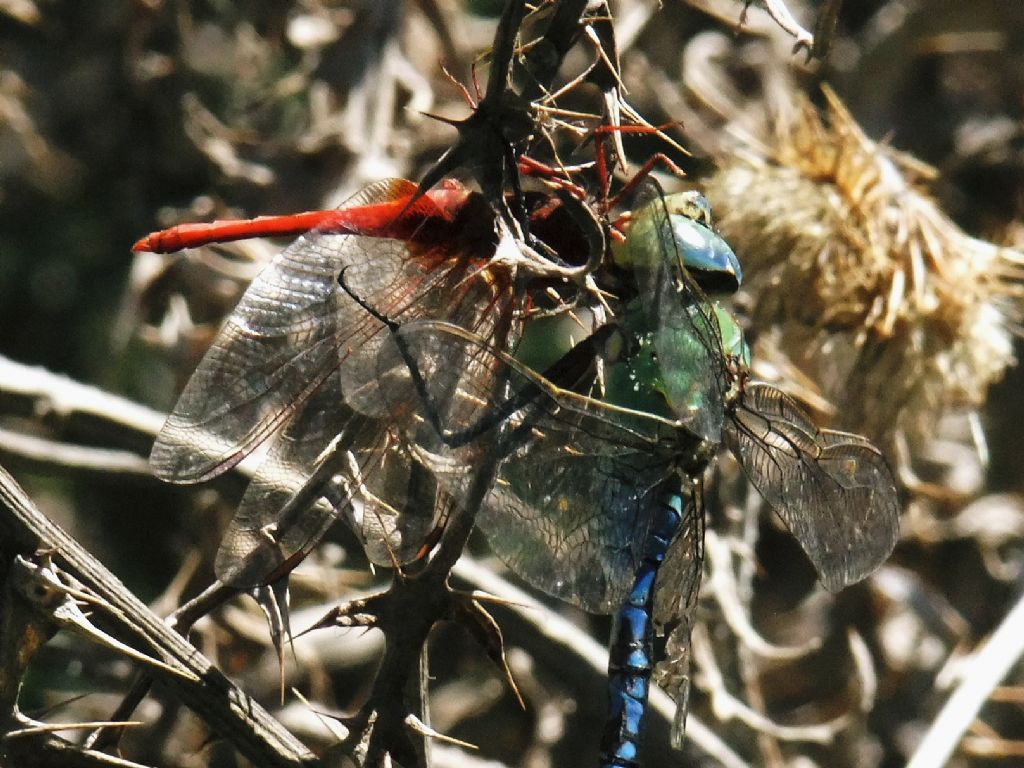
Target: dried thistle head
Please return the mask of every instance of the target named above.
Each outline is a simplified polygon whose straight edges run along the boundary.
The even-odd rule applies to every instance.
[[[825,120],[804,96],[779,112],[771,138],[762,142],[750,140],[740,150],[719,158],[720,167],[705,186],[723,236],[731,243],[744,264],[759,349],[755,358],[792,362],[836,408],[834,422],[886,443],[903,434],[914,452],[932,434],[939,415],[956,408],[977,409],[988,389],[1013,361],[1012,334],[1017,324],[1011,302],[1021,296],[1024,255],[968,236],[940,210],[925,188],[934,173],[919,161],[867,137],[834,93],[827,91],[828,109]]]

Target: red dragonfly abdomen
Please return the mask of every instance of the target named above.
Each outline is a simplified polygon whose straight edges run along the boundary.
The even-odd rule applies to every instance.
[[[409,181],[393,180],[376,202],[328,210],[310,211],[296,214],[264,216],[241,220],[218,220],[207,223],[187,223],[147,235],[136,242],[132,249],[137,252],[171,253],[183,249],[258,237],[295,237],[314,230],[332,234],[346,234],[412,240],[434,236],[432,225],[451,223],[470,192],[454,181],[417,197],[417,186]]]

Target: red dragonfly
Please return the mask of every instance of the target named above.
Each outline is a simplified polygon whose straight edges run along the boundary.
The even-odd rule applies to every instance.
[[[396,403],[385,403],[379,386],[378,353],[388,334],[380,316],[402,323],[424,319],[450,322],[502,345],[516,337],[526,306],[518,275],[531,258],[514,241],[483,197],[452,181],[421,195],[415,183],[391,179],[368,186],[336,210],[179,226],[139,239],[133,250],[162,252],[253,237],[299,235],[298,239],[270,262],[248,288],[186,386],[153,446],[150,462],[157,476],[175,483],[199,483],[228,470],[269,440],[269,447],[219,548],[216,573],[223,582],[243,589],[278,582],[310,551],[337,517],[343,514],[362,536],[370,559],[385,564],[412,560],[450,500],[427,469],[411,455],[395,426]],[[557,266],[538,256],[532,262],[536,275]],[[535,219],[542,225],[557,204],[535,208]],[[564,225],[550,228],[564,235]]]

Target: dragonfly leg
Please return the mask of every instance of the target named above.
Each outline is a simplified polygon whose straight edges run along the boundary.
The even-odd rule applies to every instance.
[[[649,175],[656,165],[661,164],[674,175],[685,176],[684,172],[664,153],[655,153],[626,184],[615,196],[610,195],[613,168],[608,159],[608,150],[605,138],[611,135],[631,134],[656,135],[667,141],[674,146],[678,146],[663,133],[665,129],[673,126],[673,122],[661,126],[643,125],[601,125],[594,129],[595,141],[595,157],[597,170],[602,192],[602,204],[605,211],[610,210],[635,189],[637,185]]]

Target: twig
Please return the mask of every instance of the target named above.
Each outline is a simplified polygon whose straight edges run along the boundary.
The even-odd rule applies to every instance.
[[[1018,601],[986,643],[963,668],[961,683],[951,695],[907,764],[907,768],[929,768],[946,764],[980,709],[996,687],[1024,653],[1024,596]]]
[[[215,666],[148,609],[112,574],[74,539],[43,515],[6,470],[0,468],[0,541],[4,542],[4,553],[8,558],[18,554],[29,556],[40,549],[52,552],[53,558],[114,609],[109,615],[110,629],[124,642],[135,645],[141,641],[151,648],[158,648],[166,662],[189,673],[189,677],[166,673],[156,666],[146,670],[176,693],[182,702],[202,717],[215,733],[228,740],[259,766],[311,766],[320,764],[314,756],[258,704],[224,677]]]
[[[711,577],[706,582],[706,590],[714,595],[722,610],[724,619],[740,641],[753,653],[763,658],[779,661],[795,659],[806,656],[821,647],[820,638],[811,638],[801,645],[793,646],[781,646],[769,642],[752,626],[748,607],[742,604],[739,595],[739,586],[731,565],[731,551],[727,542],[710,529],[705,534],[705,549]]]
[[[840,731],[849,725],[850,715],[843,714],[829,721],[815,725],[799,726],[787,726],[778,724],[738,699],[729,691],[713,653],[711,640],[705,627],[699,623],[694,629],[692,643],[694,661],[705,679],[701,687],[706,689],[711,697],[712,708],[718,719],[724,722],[735,719],[756,731],[770,735],[781,740],[827,744],[832,742]]]
[[[152,438],[163,424],[165,414],[126,399],[40,368],[21,364],[0,355],[0,407],[4,411],[30,415],[43,420],[59,420],[62,425],[75,426],[82,422],[90,426],[102,425],[104,433],[122,432],[124,447],[138,447],[139,451],[146,450]]]
[[[146,459],[136,453],[115,449],[100,448],[76,445],[25,434],[0,427],[0,452],[35,462],[61,465],[69,469],[94,471],[98,472],[147,476],[152,476],[152,472]]]
[[[16,765],[20,768],[149,768],[142,764],[105,753],[81,747],[52,735],[53,730],[93,726],[97,723],[73,723],[56,725],[37,723],[16,712],[13,716],[0,721],[0,728],[4,733],[0,746],[0,760],[3,765]],[[119,723],[122,727],[130,723]]]

